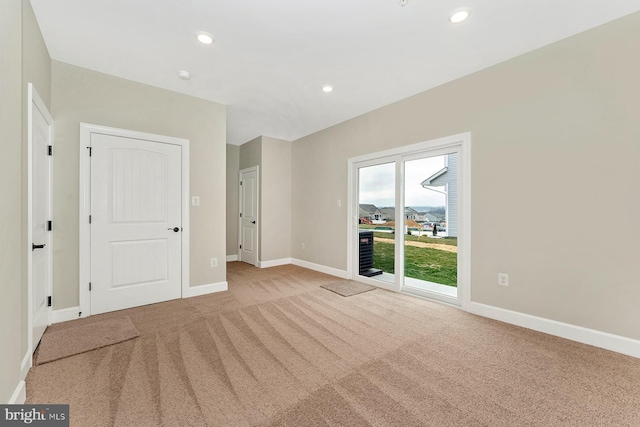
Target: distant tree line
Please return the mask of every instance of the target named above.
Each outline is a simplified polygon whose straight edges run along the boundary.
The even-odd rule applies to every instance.
[[[420,206],[416,207],[411,207],[414,209],[419,212],[424,212],[443,215],[444,216],[446,212],[446,210],[445,206]]]

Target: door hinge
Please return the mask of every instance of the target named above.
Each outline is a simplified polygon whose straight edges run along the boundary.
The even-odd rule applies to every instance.
[[[240,213],[240,217],[242,217],[242,213]]]
[[[92,147],[90,146],[86,148],[89,150],[89,156],[92,156]]]
[[[52,306],[52,296],[48,296],[47,299],[47,306],[50,307]]]
[[[89,282],[89,291],[92,291],[92,284],[93,283]]]
[[[89,215],[89,224],[93,223],[92,222],[92,217],[93,216]]]
[[[48,155],[51,156],[52,156],[52,145],[49,145],[48,148]]]
[[[242,245],[240,245],[240,249],[242,249]]]
[[[242,186],[243,185],[243,181],[240,181],[240,185]]]
[[[52,231],[52,221],[47,221],[47,231]]]

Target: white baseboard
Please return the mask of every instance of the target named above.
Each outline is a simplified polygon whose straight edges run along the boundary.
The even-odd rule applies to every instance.
[[[29,371],[32,366],[32,355],[31,355],[28,350],[21,363],[21,380],[25,380],[26,377]]]
[[[548,319],[517,312],[504,309],[475,302],[471,302],[470,307],[471,313],[519,326],[556,336],[616,352],[635,357],[640,359],[640,340],[633,339]]]
[[[8,404],[24,404],[26,400],[26,385],[25,381],[20,381],[9,401]]]
[[[231,262],[238,261],[238,255],[236,254],[234,255],[227,255],[226,258],[226,262]]]
[[[327,274],[339,277],[344,279],[348,279],[348,275],[347,271],[334,268],[313,263],[306,261],[293,258],[290,262],[295,265],[313,270]]]
[[[224,291],[228,290],[228,284],[225,280],[224,282],[202,285],[191,287],[188,288],[187,295],[183,295],[183,298],[187,298],[199,296],[212,293]]]
[[[79,314],[81,310],[79,306],[74,306],[76,307],[71,307],[63,309],[57,310],[52,311],[52,323],[58,323],[76,319],[80,318]]]
[[[266,261],[258,261],[257,263],[257,267],[260,268],[266,268],[284,265],[292,264],[292,259],[290,258],[283,258],[285,259],[281,259]]]

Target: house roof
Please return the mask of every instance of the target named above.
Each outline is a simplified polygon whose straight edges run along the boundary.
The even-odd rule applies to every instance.
[[[381,208],[380,211],[385,214],[392,215],[394,215],[395,211],[395,208],[393,207],[383,207],[385,208]]]
[[[428,178],[421,182],[421,186],[424,187],[432,186],[432,182],[437,178],[443,175],[448,171],[448,167],[445,167],[440,170],[432,175]]]
[[[371,204],[360,204],[359,207],[362,210],[368,213],[374,213],[379,210],[375,205]]]

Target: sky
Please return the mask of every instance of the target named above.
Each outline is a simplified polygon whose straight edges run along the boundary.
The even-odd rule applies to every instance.
[[[444,167],[444,156],[405,161],[405,206],[445,206],[445,195],[423,188],[420,183]],[[395,163],[387,163],[370,167],[360,168],[359,183],[359,204],[374,204],[377,208],[395,206]]]

